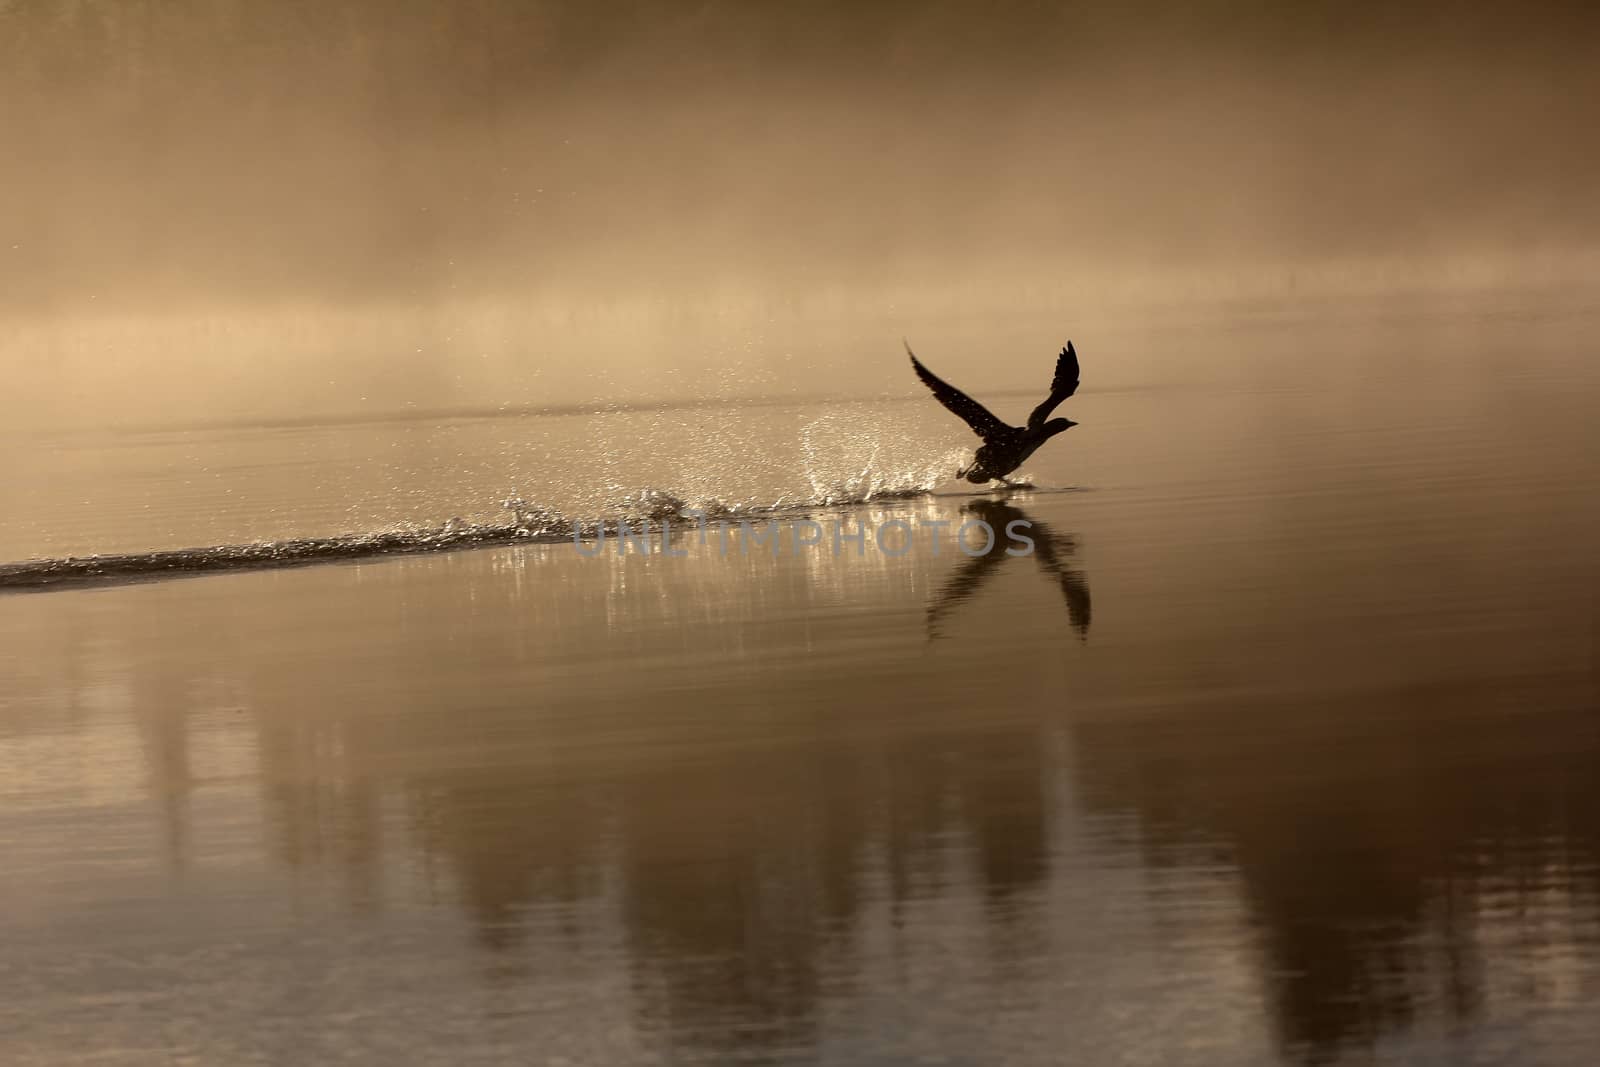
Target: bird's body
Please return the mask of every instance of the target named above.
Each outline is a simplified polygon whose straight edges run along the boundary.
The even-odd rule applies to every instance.
[[[1063,401],[1074,394],[1079,384],[1079,363],[1070,340],[1058,357],[1050,394],[1031,414],[1025,426],[1014,426],[1004,423],[971,397],[935,376],[918,359],[907,342],[906,349],[918,376],[945,407],[963,419],[983,441],[969,466],[956,474],[975,484],[996,480],[1009,485],[1005,477],[1019,467],[1049,439],[1078,424],[1066,418],[1049,419],[1049,415]]]

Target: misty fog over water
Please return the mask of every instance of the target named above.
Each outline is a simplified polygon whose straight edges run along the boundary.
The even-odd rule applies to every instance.
[[[1151,323],[1201,334],[1218,307],[1245,300],[1303,309],[1354,295],[1391,301],[1542,286],[1592,292],[1600,221],[1600,151],[1589,131],[1598,81],[1590,17],[1580,7],[1235,3],[1096,5],[938,3],[312,2],[4,0],[0,7],[0,347],[12,428],[180,422],[696,398],[904,392],[897,338],[954,342],[943,363],[954,372],[983,367],[984,347],[1054,344],[1061,330],[1115,340],[1105,382],[1152,382],[1181,357]]]

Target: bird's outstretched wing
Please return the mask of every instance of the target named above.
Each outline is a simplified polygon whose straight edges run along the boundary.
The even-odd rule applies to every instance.
[[[927,385],[941,404],[964,420],[981,438],[987,440],[998,433],[1002,433],[1011,429],[983,406],[962,391],[950,385],[929,371],[917,358],[907,342],[905,346],[918,377]]]
[[[1050,394],[1031,414],[1028,421],[1029,427],[1039,427],[1060,403],[1074,394],[1078,388],[1080,376],[1078,357],[1070,340],[1058,357]]]

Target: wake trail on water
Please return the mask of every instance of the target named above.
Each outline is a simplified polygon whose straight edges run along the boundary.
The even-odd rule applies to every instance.
[[[153,545],[119,537],[113,551],[0,562],[0,593],[126,582],[508,545],[592,539],[621,521],[679,528],[701,522],[802,518],[807,511],[926,496],[950,479],[971,450],[927,435],[907,405],[852,406],[820,410],[804,404],[792,412],[763,408],[759,419],[730,419],[725,411],[645,410],[598,415],[578,425],[428,424],[424,436],[335,436],[329,479],[337,491],[308,486],[304,517],[314,527],[295,529],[297,491],[268,480],[252,484],[262,450],[284,447],[281,442],[211,440],[220,470],[245,472],[234,501],[266,492],[283,501],[262,515],[272,524],[269,538],[220,544],[251,532],[248,517],[191,536],[204,547],[175,548],[170,531],[153,534]],[[422,455],[421,469],[389,468],[396,447]],[[208,501],[173,500],[199,518],[176,520],[207,523]],[[346,531],[324,524],[348,503]],[[188,453],[157,457],[152,463],[193,464]],[[373,493],[367,485],[374,474],[390,486],[389,496]],[[459,473],[442,479],[437,468]]]
[[[593,518],[570,517],[514,497],[502,503],[513,518],[497,522],[469,522],[458,519],[436,526],[134,553],[81,555],[0,563],[0,593],[35,591],[194,576],[227,571],[256,570],[500,546],[593,540],[620,520],[638,528],[663,521],[692,530],[696,521],[762,521],[799,517],[816,510],[931,496],[935,479],[872,479],[864,489],[838,487],[801,499],[780,499],[764,505],[728,505],[715,500],[690,501],[666,491],[647,489],[625,497]]]

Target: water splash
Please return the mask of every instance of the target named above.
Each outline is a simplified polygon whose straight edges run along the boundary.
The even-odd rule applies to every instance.
[[[514,514],[512,525],[518,534],[525,537],[564,536],[571,529],[568,521],[555,509],[528,502],[517,496],[512,496],[502,501],[502,507]]]
[[[856,413],[834,412],[810,420],[801,428],[800,441],[805,473],[814,502],[826,504],[847,504],[899,495],[914,495],[927,492],[952,475],[966,454],[962,449],[945,449],[930,460],[924,445],[908,437],[886,435],[876,422],[863,422]]]

